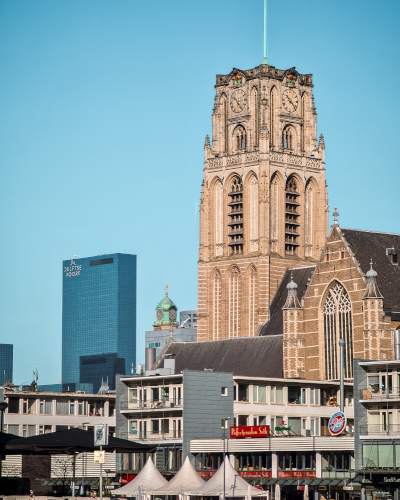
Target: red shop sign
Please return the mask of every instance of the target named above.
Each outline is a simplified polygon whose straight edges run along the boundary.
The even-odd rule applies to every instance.
[[[305,478],[316,478],[316,471],[306,471],[305,474]]]
[[[241,477],[246,478],[256,479],[259,478],[271,478],[272,476],[272,472],[270,471],[238,471],[238,473]]]
[[[269,437],[269,425],[264,426],[248,426],[230,427],[230,438],[244,438],[265,437]]]

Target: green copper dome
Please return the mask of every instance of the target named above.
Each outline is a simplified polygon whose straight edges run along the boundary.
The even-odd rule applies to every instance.
[[[166,294],[164,298],[160,301],[156,307],[156,311],[157,317],[156,322],[153,324],[156,326],[166,325],[177,326],[178,322],[176,321],[177,315],[177,308],[173,301],[168,297],[168,284],[165,291]]]

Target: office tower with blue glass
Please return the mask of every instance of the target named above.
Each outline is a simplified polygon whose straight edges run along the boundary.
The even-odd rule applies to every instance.
[[[13,381],[13,344],[0,344],[0,385],[4,385],[5,382],[9,381]]]
[[[136,255],[116,253],[108,255],[68,260],[63,262],[63,297],[62,320],[62,381],[63,389],[72,388],[81,383],[93,384],[94,393],[100,389],[101,379],[108,382],[110,389],[115,389],[115,378],[116,372],[124,374],[130,373],[132,364],[136,366]]]

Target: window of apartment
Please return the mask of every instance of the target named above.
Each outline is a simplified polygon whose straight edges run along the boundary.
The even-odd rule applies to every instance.
[[[156,420],[151,420],[151,432],[154,434],[158,434],[159,432],[159,421],[158,419]]]
[[[168,434],[169,432],[169,419],[163,419],[162,422],[162,429],[164,434]]]
[[[7,408],[8,413],[17,414],[19,413],[19,398],[15,397],[9,397],[8,400],[10,406]]]
[[[329,406],[336,406],[338,402],[337,397],[337,389],[335,388],[323,388],[322,391],[321,397],[322,401],[322,405]]]
[[[332,466],[336,470],[354,470],[354,451],[330,451],[322,453],[322,469],[325,470],[327,466]]]
[[[129,403],[137,403],[137,397],[138,393],[137,388],[130,388],[129,391]]]
[[[9,424],[8,427],[8,433],[11,434],[18,436],[20,435],[19,425],[13,424]],[[17,399],[16,397],[15,399]]]
[[[248,402],[249,400],[249,385],[245,384],[238,384],[238,401],[243,402]]]
[[[115,408],[115,404],[110,401],[109,406],[109,416],[114,416]]]
[[[56,415],[68,415],[68,401],[64,400],[57,400],[56,403]]]
[[[75,404],[73,400],[70,400],[69,405],[69,415],[74,415],[75,413]]]
[[[40,425],[39,428],[39,435],[44,434],[51,433],[52,431],[52,426],[50,425]]]
[[[254,385],[253,388],[253,400],[254,402],[265,403],[266,401],[266,385]]]
[[[43,415],[52,415],[52,400],[50,399],[40,400],[40,414]]]
[[[288,420],[288,427],[290,427],[291,433],[293,433],[297,435],[301,435],[301,418],[299,417],[289,417]]]
[[[315,470],[315,452],[308,452],[302,451],[300,452],[282,452],[278,453],[278,468],[281,470]]]
[[[271,403],[283,404],[283,387],[281,386],[273,386],[275,387],[271,387]]]
[[[152,401],[158,401],[159,399],[159,388],[157,387],[158,388],[153,388],[151,389],[152,397]]]
[[[248,421],[249,417],[248,415],[238,415],[237,420],[238,418],[238,426],[246,426],[248,425]]]
[[[78,400],[78,415],[86,415],[87,411],[87,402],[83,400]]]
[[[169,399],[169,387],[167,387],[163,386],[161,389],[162,400],[164,401],[168,401]]]
[[[291,404],[306,404],[306,389],[296,386],[288,386],[288,403]]]
[[[222,387],[221,390],[221,396],[228,396],[228,388],[226,387]]]
[[[35,408],[36,400],[37,399],[23,399],[23,414],[36,414]]]
[[[267,425],[267,417],[265,416],[259,416],[254,418],[258,418],[258,425],[262,426]],[[255,425],[257,425],[256,423]]]
[[[351,391],[346,391],[346,400],[347,398],[346,404],[347,406],[352,407],[353,405],[353,392]]]
[[[319,436],[319,419],[317,418],[311,418],[310,423],[310,432],[312,436]]]
[[[235,453],[235,466],[236,470],[250,471],[259,470],[266,470],[271,469],[271,453],[253,453],[246,452],[242,453]]]
[[[28,437],[35,436],[36,434],[36,426],[34,425],[23,425],[23,432],[22,437]]]
[[[136,435],[137,433],[137,420],[131,420],[129,423],[129,433],[132,434]]]
[[[319,388],[311,388],[310,391],[310,404],[313,405],[320,405],[320,392]]]

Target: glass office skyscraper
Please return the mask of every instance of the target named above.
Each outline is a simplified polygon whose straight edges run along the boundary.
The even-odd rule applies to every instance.
[[[113,359],[119,359],[118,372],[123,366],[125,374],[130,372],[131,365],[136,363],[136,255],[118,253],[106,255],[63,261],[63,299],[62,322],[62,387],[83,382],[93,383],[95,393],[99,390],[99,374],[102,369],[99,365],[100,355],[110,354]],[[115,389],[115,363],[105,362],[103,375],[104,381],[108,377],[110,389]],[[88,356],[94,356],[93,363],[96,359],[96,370],[93,370],[93,381],[88,380]],[[111,356],[102,356],[107,360]]]
[[[13,344],[0,344],[0,385],[2,385],[8,381],[13,381]]]

